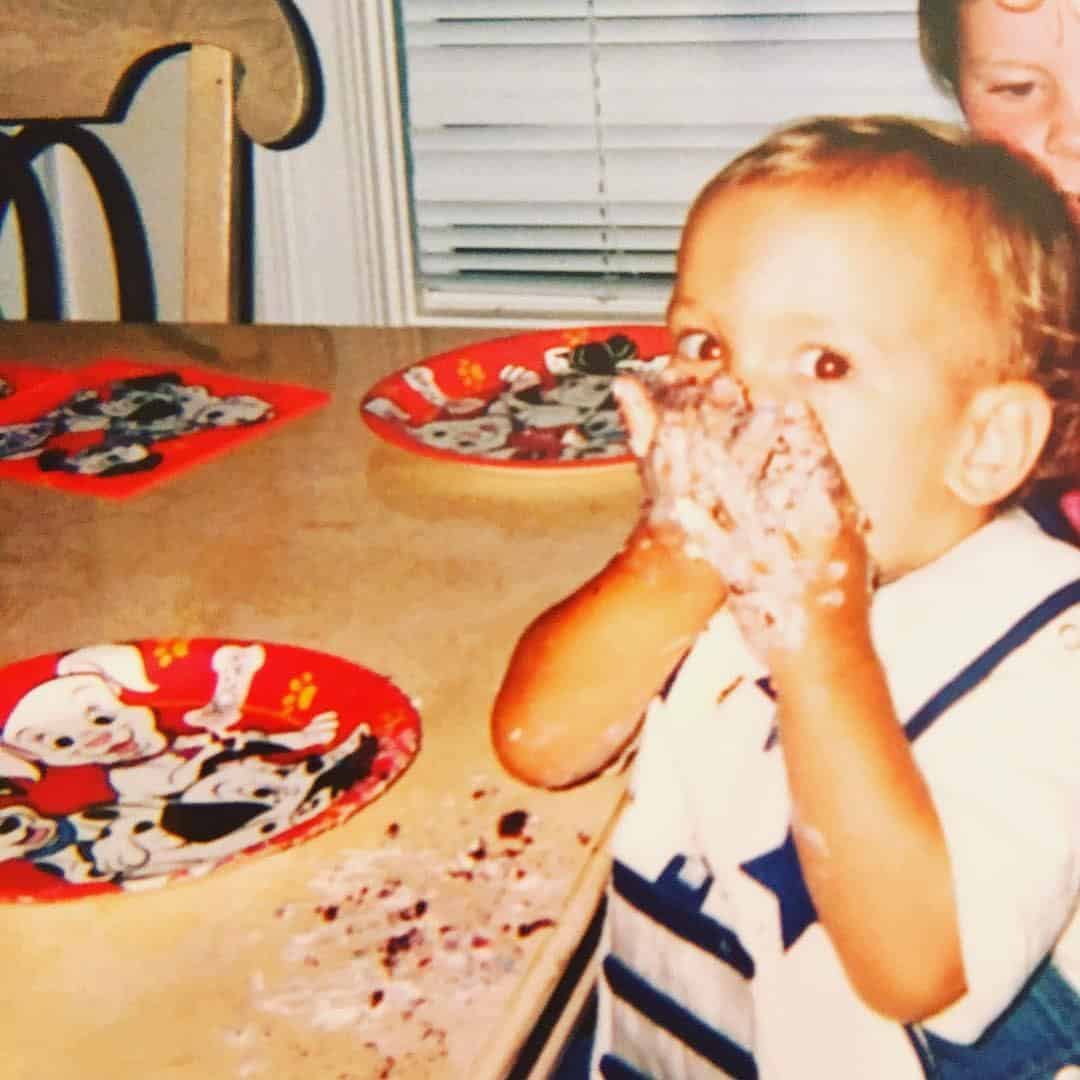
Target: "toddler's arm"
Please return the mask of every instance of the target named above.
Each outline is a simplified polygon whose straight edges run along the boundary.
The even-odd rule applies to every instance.
[[[597,575],[533,622],[518,642],[494,706],[492,728],[495,749],[503,765],[518,778],[541,787],[563,787],[592,776],[615,758],[636,732],[645,707],[724,599],[725,587],[712,566],[683,552],[681,537],[673,540],[642,522],[619,553]]]
[[[797,650],[772,652],[769,663],[779,699],[778,720],[793,809],[793,833],[803,875],[819,915],[857,992],[869,1005],[888,1017],[907,1022],[930,1017],[960,997],[966,986],[950,863],[941,821],[898,719],[859,599],[847,597],[840,607],[811,613],[805,641]]]
[[[533,622],[518,642],[494,705],[492,724],[493,744],[503,765],[518,778],[538,786],[561,788],[593,776],[616,758],[637,732],[644,710],[727,595],[726,583],[711,564],[686,552],[686,535],[675,525],[651,515],[648,471],[641,462],[646,494],[646,511],[621,551],[593,578]],[[620,400],[632,447],[641,461],[651,445],[658,415],[636,383],[616,380]]]

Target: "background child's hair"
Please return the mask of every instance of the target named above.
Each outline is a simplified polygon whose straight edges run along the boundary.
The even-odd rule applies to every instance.
[[[918,13],[919,42],[924,63],[939,86],[954,98],[958,96],[958,84],[960,56],[959,10],[965,0],[919,0]]]
[[[1041,384],[1054,403],[1054,422],[1046,447],[1021,496],[1034,482],[1080,475],[1080,244],[1064,197],[1040,169],[997,143],[981,140],[957,126],[890,116],[818,117],[785,127],[733,160],[704,189],[689,212],[688,227],[698,209],[727,188],[758,183],[805,183],[829,192],[873,190],[875,184],[909,189],[915,199],[921,194],[939,207],[943,221],[954,221],[969,234],[972,262],[985,283],[986,310],[1001,313],[1011,330],[1010,346],[995,361],[1002,377],[1029,378]],[[957,318],[979,317],[975,311],[957,312]]]

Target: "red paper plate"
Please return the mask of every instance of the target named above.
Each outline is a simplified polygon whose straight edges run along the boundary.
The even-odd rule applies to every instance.
[[[0,401],[0,478],[109,498],[124,498],[141,493],[184,470],[221,455],[241,444],[326,404],[329,394],[308,387],[243,378],[225,371],[186,365],[167,367],[113,357],[31,382],[26,369],[16,372],[18,390]]]
[[[380,381],[363,397],[361,416],[376,435],[404,449],[430,457],[497,467],[539,469],[611,466],[632,460],[610,385],[614,375],[663,365],[671,340],[664,326],[626,325],[541,331],[483,342],[428,358]]]
[[[283,849],[338,824],[382,794],[417,755],[421,723],[413,705],[389,679],[348,661],[315,651],[281,644],[215,639],[151,639],[38,656],[0,670],[0,900],[54,900],[152,885],[207,872],[236,858]]]
[[[1,361],[0,366],[0,400],[13,398],[23,391],[62,374],[59,370],[17,361]]]

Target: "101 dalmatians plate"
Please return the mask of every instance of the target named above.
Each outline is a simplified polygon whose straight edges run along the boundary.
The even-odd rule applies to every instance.
[[[36,657],[0,669],[0,900],[55,900],[108,891],[124,891],[203,874],[233,859],[286,848],[340,823],[383,793],[411,763],[420,746],[420,717],[406,696],[389,679],[346,660],[311,650],[279,644],[212,639],[163,639],[101,645]]]
[[[632,461],[610,383],[617,374],[663,366],[671,343],[666,327],[650,325],[627,325],[541,331],[488,341],[433,356],[379,381],[364,397],[360,414],[376,435],[400,447],[425,456],[491,466],[542,470],[620,465]]]

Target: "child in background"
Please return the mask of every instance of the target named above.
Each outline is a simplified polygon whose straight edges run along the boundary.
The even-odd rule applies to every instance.
[[[1075,223],[1080,226],[1080,4],[1075,0],[920,0],[918,11],[921,48],[929,70],[943,89],[957,100],[973,132],[984,138],[1000,141],[1029,156],[1043,168],[1065,194]],[[1080,537],[1080,490],[1073,476],[1063,484],[1038,486],[1028,504],[1045,526],[1076,542]],[[1058,508],[1068,521],[1054,522]]]
[[[715,1076],[892,1080],[926,1075],[1001,1080],[1049,1077],[1080,1058],[1080,998],[1053,951],[1075,908],[1080,881],[1080,550],[1046,535],[1019,504],[1032,482],[1075,472],[1080,454],[1078,247],[1061,194],[1008,151],[946,128],[887,118],[811,120],[778,133],[728,166],[697,198],[685,227],[668,319],[677,353],[661,378],[618,385],[646,496],[641,520],[621,552],[589,582],[535,621],[519,641],[493,709],[493,743],[507,770],[534,785],[566,787],[611,766],[633,741],[647,703],[627,808],[615,832],[593,1071],[607,1078]]]

